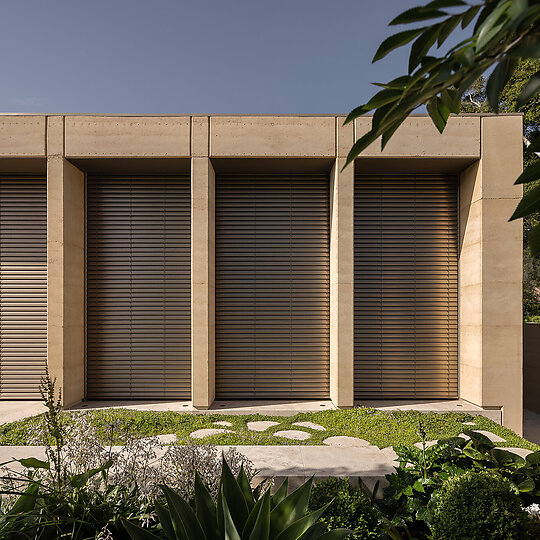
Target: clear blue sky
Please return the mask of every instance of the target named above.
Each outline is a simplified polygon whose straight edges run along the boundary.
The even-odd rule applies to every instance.
[[[373,91],[368,82],[387,80],[404,72],[406,56],[400,51],[372,66],[371,59],[380,41],[397,30],[386,27],[389,20],[408,7],[423,3],[419,0],[157,0],[2,0],[0,27],[0,112],[196,113],[344,113],[368,98]]]

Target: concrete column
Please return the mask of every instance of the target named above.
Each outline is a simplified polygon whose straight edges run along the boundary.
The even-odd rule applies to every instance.
[[[209,117],[192,117],[192,154],[191,179],[191,278],[192,294],[191,299],[192,327],[192,397],[195,408],[206,409],[212,404],[215,394],[215,217],[215,174],[209,158]]]
[[[507,222],[522,196],[522,187],[513,185],[522,168],[522,117],[508,116],[504,117],[483,117],[481,133],[481,160],[462,172],[460,190],[460,255],[459,259],[460,373],[460,397],[485,408],[502,408],[502,420],[504,425],[522,434],[522,221]]]
[[[51,377],[57,379],[57,385],[62,389],[62,405],[69,406],[81,401],[85,394],[85,285],[84,266],[85,260],[84,249],[85,243],[84,174],[64,158],[64,117],[47,117],[47,230],[48,274],[48,366]]]
[[[353,142],[353,132],[352,125],[342,127],[343,118],[336,118],[337,154],[338,156],[332,169],[330,179],[330,398],[339,407],[352,407],[354,402],[354,286],[353,282],[354,264],[354,240],[353,236],[354,216],[354,167],[351,165],[342,171],[346,156]]]

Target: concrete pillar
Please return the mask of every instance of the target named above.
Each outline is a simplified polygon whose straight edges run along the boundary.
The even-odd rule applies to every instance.
[[[85,254],[85,219],[84,174],[64,158],[64,117],[47,117],[47,247],[48,269],[48,366],[51,377],[56,378],[58,387],[62,390],[62,406],[69,406],[81,401],[85,395]]]
[[[337,407],[352,407],[354,400],[354,286],[353,282],[354,266],[354,239],[353,235],[354,217],[354,168],[352,164],[342,171],[346,156],[353,143],[353,132],[352,125],[342,126],[343,118],[336,118],[337,158],[330,174],[330,397]]]
[[[192,328],[192,396],[193,404],[196,408],[207,409],[213,402],[215,394],[215,217],[215,174],[209,158],[209,117],[192,117],[192,154],[191,179],[191,280],[192,294],[191,298]]]
[[[517,116],[495,117],[488,116],[481,119],[481,159],[466,169],[461,175],[460,192],[459,324],[460,397],[475,404],[488,408],[502,408],[502,421],[504,425],[522,434],[522,221],[507,222],[522,196],[522,187],[513,185],[522,168],[522,118]]]

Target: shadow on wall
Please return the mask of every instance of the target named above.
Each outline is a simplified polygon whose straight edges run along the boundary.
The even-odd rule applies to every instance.
[[[540,323],[524,323],[523,328],[523,356],[524,408],[539,414],[540,412]]]

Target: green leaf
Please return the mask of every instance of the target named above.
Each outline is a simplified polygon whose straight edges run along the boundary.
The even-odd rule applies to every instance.
[[[237,482],[241,489],[248,507],[249,512],[254,507],[255,503],[251,486],[244,469],[243,463],[242,462],[237,478]]]
[[[287,496],[288,488],[288,478],[287,476],[280,486],[276,491],[272,497],[271,502],[272,502],[272,506],[276,506],[278,504]]]
[[[462,450],[465,455],[473,459],[474,460],[481,461],[486,460],[486,455],[473,448],[470,444],[467,444]]]
[[[174,529],[169,512],[163,505],[156,501],[155,507],[158,518],[164,532],[169,540],[176,540],[176,535]]]
[[[302,517],[291,524],[276,537],[276,540],[296,540],[302,536],[310,527],[318,521],[320,517],[330,504],[328,504],[323,507],[309,514]]]
[[[456,7],[468,5],[464,1],[460,0],[434,0],[430,2],[424,7],[429,8],[437,8]]]
[[[472,7],[464,13],[462,17],[461,28],[464,29],[468,26],[477,14],[481,7],[482,6],[478,5]]]
[[[306,532],[302,535],[301,540],[319,540],[321,535],[325,533],[327,529],[326,525],[322,522],[318,522],[310,527]]]
[[[254,507],[251,511],[249,515],[243,530],[242,533],[242,539],[247,540],[253,529],[257,520],[260,510],[262,506],[264,497],[268,494],[271,499],[271,495],[269,493],[269,489],[264,493],[263,497],[259,498]]]
[[[540,223],[532,228],[529,232],[528,237],[528,244],[531,251],[532,256],[537,257],[540,253]],[[536,452],[527,456],[528,459],[531,455],[540,454],[540,452]],[[534,464],[536,465],[540,462],[540,456],[538,456],[538,462]]]
[[[26,487],[23,493],[16,501],[9,512],[9,515],[28,512],[34,509],[36,503],[37,495],[38,497],[39,484],[33,481]]]
[[[540,186],[537,186],[524,195],[510,219],[510,221],[528,216],[540,210]]]
[[[526,184],[540,179],[540,162],[535,162],[530,165],[526,167],[519,177],[515,180],[515,185],[522,184]],[[532,144],[528,147],[531,148]],[[539,140],[537,138],[535,141]]]
[[[197,471],[195,474],[195,504],[197,517],[206,535],[207,540],[219,540],[216,506],[207,488],[204,484]]]
[[[449,117],[449,110],[445,109],[444,111],[439,108],[440,102],[436,96],[429,100],[426,106],[427,111],[433,122],[441,134],[443,132],[446,126],[448,115]],[[448,114],[445,115],[446,111],[448,111]]]
[[[344,168],[354,161],[354,160],[360,153],[377,139],[379,135],[377,131],[370,130],[359,139],[355,143],[349,152]]]
[[[402,24],[407,24],[447,16],[449,13],[434,8],[430,8],[426,6],[419,6],[406,10],[392,20],[389,24],[390,26]]]
[[[283,500],[272,510],[270,518],[271,520],[271,534],[273,536],[307,513],[308,504],[312,486],[313,478],[311,478]]]
[[[188,503],[183,500],[182,497],[165,485],[160,485],[161,488],[165,495],[170,513],[171,521],[177,538],[184,540],[205,540],[204,532],[195,514]]]
[[[526,464],[526,462],[524,458],[516,454],[503,449],[495,448],[490,451],[493,457],[497,464],[502,465],[511,465],[522,466]]]
[[[347,529],[340,529],[335,529],[326,533],[321,535],[318,540],[341,540],[346,538],[355,532]]]
[[[499,22],[499,21],[505,12],[511,5],[511,0],[499,3],[497,7],[493,10],[479,26],[476,41],[476,51],[479,52],[490,42],[504,25],[506,21]]]
[[[533,479],[529,477],[527,477],[515,485],[517,486],[517,487],[520,492],[530,492],[534,490],[535,488],[535,483]]]
[[[476,445],[485,447],[489,449],[494,448],[494,444],[488,437],[481,433],[471,430],[466,430],[464,433],[470,437],[472,443]]]
[[[488,79],[486,86],[486,92],[489,104],[495,113],[499,113],[499,97],[501,92],[513,74],[518,63],[518,59],[506,57],[500,61],[495,68]]]
[[[386,146],[394,133],[401,126],[403,122],[403,119],[399,119],[391,126],[384,131],[381,138],[381,151],[383,151]]]
[[[415,68],[420,64],[422,58],[426,56],[430,49],[435,44],[440,29],[437,25],[428,29],[420,35],[412,45],[409,60],[408,70],[411,74]]]
[[[526,151],[531,152],[536,152],[540,151],[540,136],[536,136],[532,141],[529,142],[531,143],[526,149]]]
[[[424,487],[420,481],[418,480],[416,480],[413,485],[412,488],[417,491],[420,492],[424,493],[425,491]]]
[[[225,540],[242,540],[236,528],[229,509],[225,495],[222,498],[222,505],[224,520],[224,536]]]
[[[45,461],[40,460],[36,458],[30,457],[32,458],[25,458],[17,460],[20,464],[27,468],[41,469],[45,469],[50,470],[50,463]]]
[[[525,459],[528,464],[532,466],[539,465],[540,463],[540,451],[537,451],[527,455]]]
[[[223,496],[226,498],[231,515],[237,530],[242,531],[244,527],[249,514],[248,504],[247,503],[243,492],[236,479],[232,473],[225,459],[222,459],[222,474],[221,479]]]
[[[450,112],[455,114],[459,114],[461,105],[461,97],[457,90],[453,89],[446,89],[441,92],[441,100],[444,104],[450,111]]]
[[[540,90],[540,71],[538,71],[529,79],[522,89],[520,94],[518,100],[517,104],[518,108],[523,106],[537,94]]]
[[[268,540],[270,532],[270,492],[268,489],[261,500],[261,504],[255,522],[248,540]],[[244,531],[243,538],[246,532]]]
[[[460,14],[447,19],[445,22],[440,25],[440,29],[438,34],[437,45],[440,48],[459,23],[462,18]]]
[[[149,531],[138,526],[125,519],[122,516],[121,521],[128,533],[133,540],[160,540],[160,537],[153,534]]]
[[[373,58],[372,62],[375,62],[381,59],[395,49],[407,44],[421,34],[427,27],[423,27],[418,29],[408,30],[394,34],[383,41],[377,50]]]

